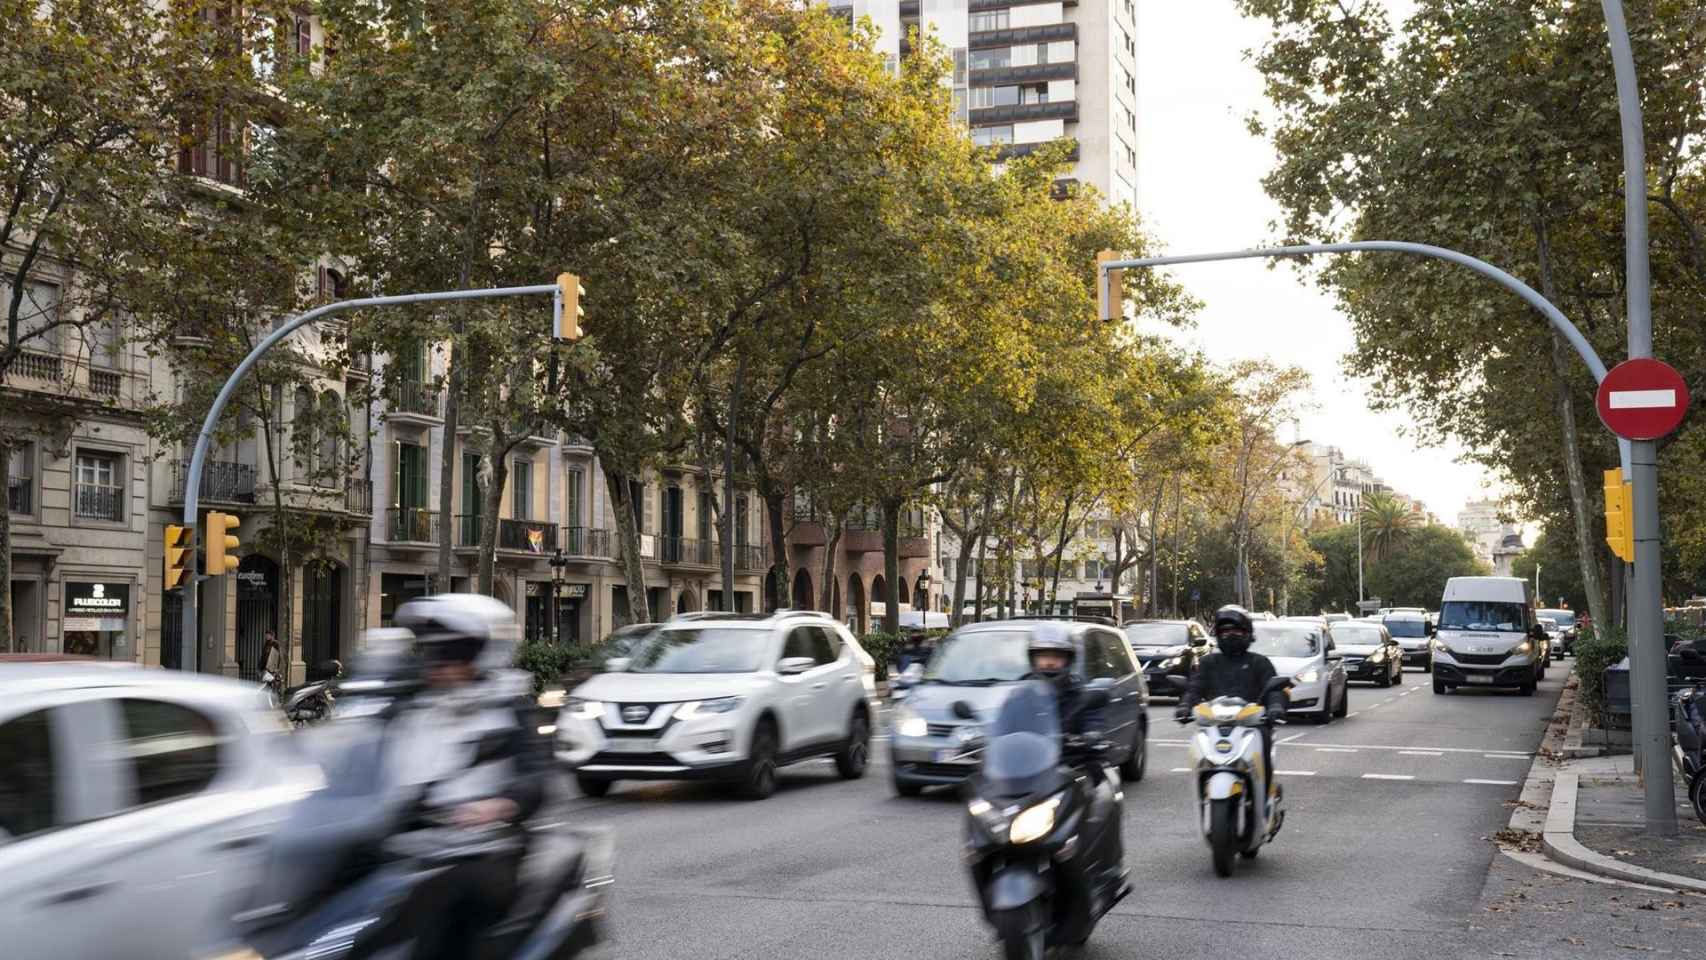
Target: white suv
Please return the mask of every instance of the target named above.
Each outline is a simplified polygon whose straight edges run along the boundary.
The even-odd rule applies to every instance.
[[[607,661],[606,671],[573,690],[559,714],[555,755],[574,770],[581,791],[602,797],[616,780],[717,779],[734,782],[747,797],[760,800],[775,791],[777,767],[813,757],[833,756],[842,777],[862,777],[868,758],[874,710],[874,662],[845,627],[822,613],[784,611],[770,616],[734,614],[689,614],[665,623],[636,647],[629,658]]]

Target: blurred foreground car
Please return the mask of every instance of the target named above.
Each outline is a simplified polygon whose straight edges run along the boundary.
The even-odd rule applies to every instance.
[[[257,685],[221,678],[96,661],[20,662],[0,658],[0,939],[6,956],[25,958],[110,958],[178,960],[198,955],[224,930],[232,904],[260,879],[265,839],[289,806],[323,782],[317,768],[297,758],[288,726]]]

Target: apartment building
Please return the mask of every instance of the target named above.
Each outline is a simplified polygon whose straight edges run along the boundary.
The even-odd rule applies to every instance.
[[[952,84],[957,108],[975,144],[998,147],[1000,159],[1024,155],[1053,140],[1068,139],[1074,143],[1074,167],[1063,183],[1092,183],[1111,203],[1136,205],[1136,13],[1134,0],[861,0],[846,4],[831,2],[832,9],[849,19],[869,18],[879,30],[878,49],[893,64],[905,59],[912,33],[933,34],[953,58]]]

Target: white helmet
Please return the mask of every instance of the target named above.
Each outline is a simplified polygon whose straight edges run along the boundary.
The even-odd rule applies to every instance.
[[[425,661],[458,661],[472,663],[481,674],[510,666],[519,632],[514,612],[505,604],[491,597],[477,594],[443,594],[408,601],[399,608],[393,618],[395,625],[411,631]]]

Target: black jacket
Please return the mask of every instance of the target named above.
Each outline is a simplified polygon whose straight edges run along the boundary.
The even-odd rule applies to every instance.
[[[1280,690],[1264,695],[1268,684],[1277,676],[1272,663],[1265,655],[1254,653],[1233,656],[1224,652],[1217,652],[1202,659],[1178,707],[1182,713],[1200,702],[1223,696],[1232,696],[1251,702],[1264,703],[1271,713],[1284,712],[1286,695]]]
[[[1107,731],[1103,708],[1086,706],[1083,695],[1085,685],[1078,677],[1069,674],[1058,683],[1040,674],[1032,673],[1027,678],[1037,679],[1049,684],[1055,691],[1059,710],[1062,734],[1073,735],[1095,732],[1100,733]]]

